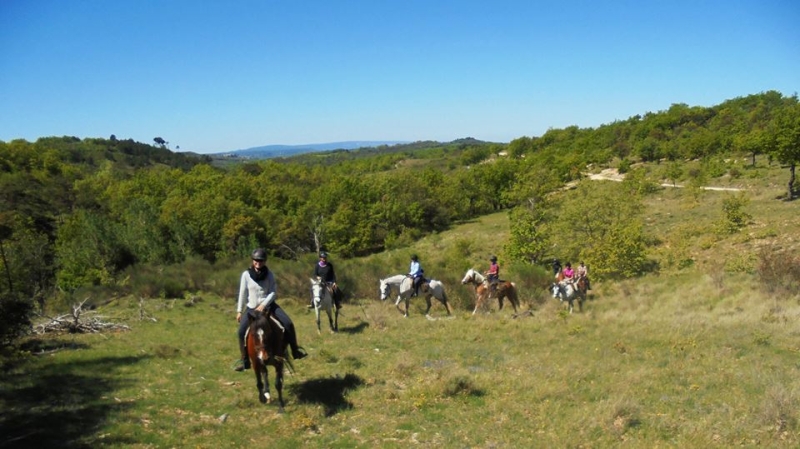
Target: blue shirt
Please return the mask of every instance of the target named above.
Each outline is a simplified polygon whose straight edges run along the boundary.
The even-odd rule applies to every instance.
[[[416,277],[420,276],[422,275],[424,270],[422,268],[419,262],[417,261],[412,261],[410,265],[409,272],[409,276]]]

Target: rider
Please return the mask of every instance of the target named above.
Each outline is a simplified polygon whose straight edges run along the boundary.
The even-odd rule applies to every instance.
[[[572,268],[570,262],[567,262],[562,272],[564,278],[562,282],[565,283],[570,283],[574,282],[575,276],[575,272]]]
[[[331,289],[335,306],[337,310],[341,308],[341,300],[342,294],[337,284],[336,277],[333,264],[327,260],[329,255],[324,251],[320,251],[319,256],[319,261],[314,268],[314,276],[318,277],[324,281]],[[309,308],[314,308],[313,299]]]
[[[419,287],[424,279],[424,271],[422,267],[419,262],[417,254],[412,254],[411,259],[410,266],[408,276],[412,278],[412,284],[413,290],[412,297],[417,296],[419,292]]]
[[[552,267],[554,275],[556,277],[561,270],[562,268],[560,261],[556,258],[554,258],[552,263]]]
[[[487,278],[490,284],[490,288],[491,294],[495,292],[499,278],[499,266],[497,262],[497,258],[494,254],[489,259],[491,263],[488,271],[486,272]]]
[[[252,263],[248,270],[244,271],[241,276],[236,319],[239,324],[238,337],[242,360],[234,369],[239,372],[250,368],[250,362],[245,345],[245,334],[249,326],[249,312],[253,311],[269,313],[277,318],[284,330],[286,338],[291,347],[294,359],[301,359],[308,356],[304,349],[298,346],[295,328],[290,318],[276,303],[277,286],[273,272],[269,270],[266,264],[267,255],[263,248],[257,248],[251,254]]]
[[[583,261],[581,261],[579,266],[576,270],[576,276],[578,279],[583,278],[587,281],[586,282],[587,290],[590,290],[590,282],[588,276],[588,266],[587,268]]]

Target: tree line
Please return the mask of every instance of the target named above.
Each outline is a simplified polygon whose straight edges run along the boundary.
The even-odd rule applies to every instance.
[[[541,263],[550,256],[560,225],[577,220],[588,225],[574,231],[593,244],[588,248],[561,243],[559,250],[574,257],[617,262],[600,275],[611,277],[635,275],[648,269],[643,249],[647,244],[637,212],[636,196],[648,192],[648,181],[635,173],[623,184],[579,189],[575,200],[555,201],[553,195],[565,182],[580,179],[588,164],[628,166],[634,160],[648,161],[717,160],[733,154],[769,155],[789,169],[788,198],[794,194],[794,167],[800,159],[800,108],[797,97],[772,91],[729,100],[711,108],[673,104],[668,110],[640,115],[595,128],[550,129],[541,137],[521,137],[503,145],[466,139],[449,143],[419,142],[410,146],[307,154],[285,159],[251,161],[218,167],[210,157],[175,153],[164,147],[117,139],[58,137],[0,142],[0,291],[4,316],[26,316],[55,291],[69,291],[88,285],[114,285],[123,269],[136,265],[170,265],[198,256],[210,262],[247,255],[254,246],[266,247],[274,257],[296,258],[323,245],[340,257],[355,257],[409,245],[424,235],[448,229],[450,225],[504,209],[510,212],[511,237],[504,247],[508,257],[525,263]],[[593,203],[612,204],[587,216],[584,205]]]

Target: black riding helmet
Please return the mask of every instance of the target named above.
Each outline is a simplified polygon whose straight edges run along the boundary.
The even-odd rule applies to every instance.
[[[266,261],[267,257],[265,250],[262,248],[257,248],[251,253],[251,257],[253,260],[262,261]]]
[[[411,257],[411,260],[414,261],[418,261],[418,256],[415,254],[414,253]]]
[[[323,259],[327,259],[328,257],[328,256],[327,252],[323,251],[322,250],[319,254],[319,257]]]
[[[492,255],[489,260],[492,262],[496,262],[497,261],[497,257],[493,255]]]

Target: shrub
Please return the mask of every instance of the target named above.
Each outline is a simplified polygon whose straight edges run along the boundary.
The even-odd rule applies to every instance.
[[[758,257],[758,263],[756,271],[760,281],[769,291],[774,293],[783,292],[791,294],[796,294],[800,289],[800,256],[791,255],[783,251],[778,246],[769,246],[762,249]]]

